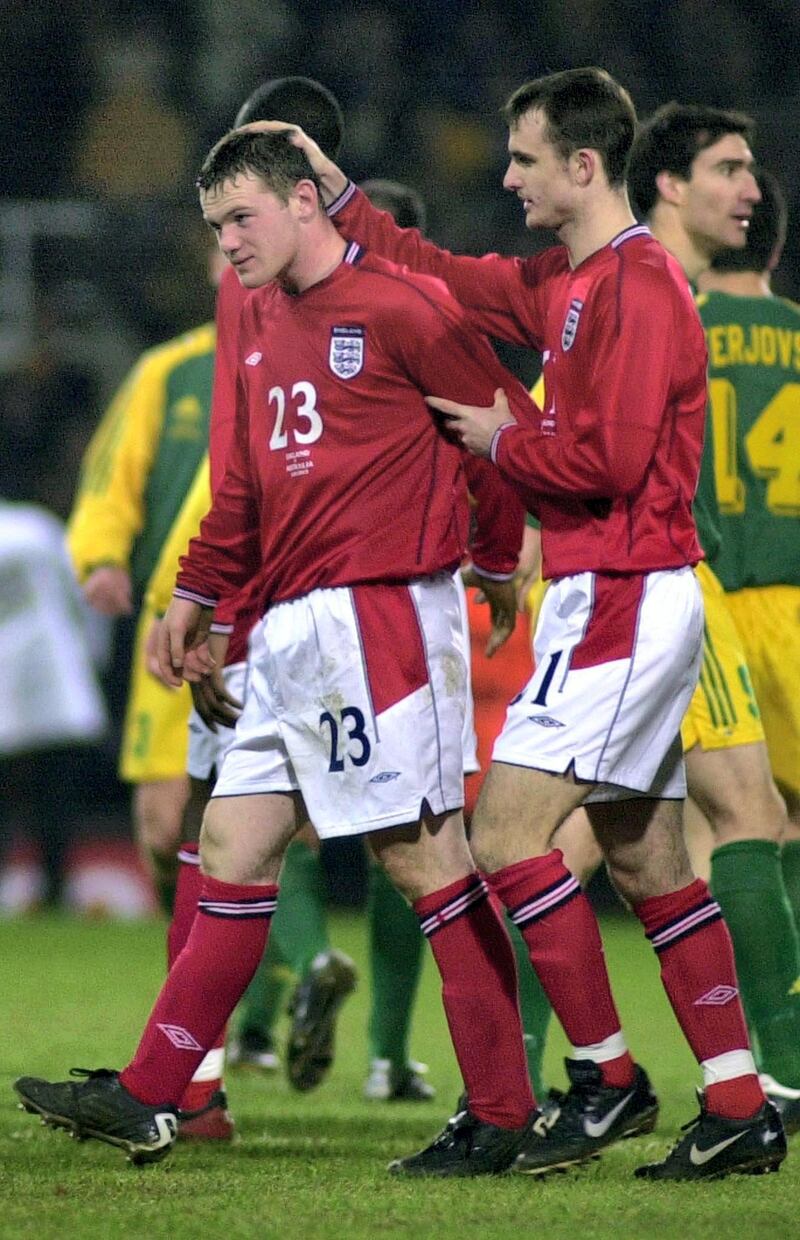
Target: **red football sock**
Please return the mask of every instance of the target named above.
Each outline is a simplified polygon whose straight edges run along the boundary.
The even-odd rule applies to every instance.
[[[683,1033],[702,1068],[705,1082],[705,1099],[708,1110],[730,1118],[745,1119],[762,1107],[765,1098],[757,1077],[739,994],[731,939],[718,904],[712,899],[707,884],[698,878],[682,890],[642,901],[635,910],[659,958],[663,984]]]
[[[565,868],[560,849],[510,866],[487,876],[492,888],[506,908],[525,939],[532,964],[554,1010],[573,1047],[573,1058],[595,1061],[601,1070],[604,1084],[625,1089],[633,1081],[635,1069],[624,1040],[611,991],[597,920],[575,877]]]
[[[169,971],[185,945],[197,911],[203,880],[197,843],[182,844],[178,854],[179,867],[172,916],[167,935],[167,963]]]
[[[147,1104],[178,1104],[200,1062],[213,1045],[256,970],[266,946],[270,918],[274,912],[278,890],[276,885],[250,886],[231,884],[204,876],[197,914],[183,951],[173,965],[150,1016],[134,1058],[120,1076],[122,1084],[136,1097]]]
[[[423,933],[428,937],[442,980],[443,1005],[473,1114],[485,1122],[512,1129],[523,1126],[535,1104],[530,1087],[517,998],[516,964],[512,946],[502,921],[490,903],[485,883],[474,873],[414,902]]]
[[[178,853],[179,869],[172,917],[167,936],[168,969],[172,967],[187,941],[196,914],[204,877],[201,870],[198,844],[190,842],[182,845]],[[227,1030],[227,1023],[198,1069],[198,1079],[192,1080],[181,1098],[180,1106],[183,1111],[199,1110],[206,1105],[216,1091],[221,1088],[224,1064],[224,1052]]]

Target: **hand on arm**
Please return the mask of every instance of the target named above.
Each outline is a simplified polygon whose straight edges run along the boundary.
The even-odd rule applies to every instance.
[[[208,649],[207,641],[213,616],[213,609],[182,598],[173,598],[160,626],[158,637],[158,661],[162,679],[168,686],[179,687],[184,679],[193,683],[214,670],[215,662]],[[187,658],[191,651],[192,657],[187,666]]]
[[[84,583],[83,588],[84,594],[89,604],[102,615],[113,617],[132,614],[132,592],[130,575],[127,570],[118,565],[100,565],[92,571]]]
[[[161,617],[155,617],[147,635],[145,645],[145,663],[148,673],[167,687],[173,687],[172,682],[167,682],[162,674],[158,656],[159,638],[162,622]]]
[[[457,436],[466,449],[478,456],[489,457],[493,438],[498,428],[505,424],[517,424],[503,389],[497,389],[493,406],[487,408],[467,405],[437,397],[427,396],[426,401],[429,406],[444,414],[448,426]]]
[[[229,635],[211,632],[208,638],[208,650],[216,665],[210,673],[202,676],[198,681],[193,681],[190,686],[194,706],[203,721],[209,729],[216,732],[218,725],[233,729],[243,704],[230,694],[225,683],[223,672],[229,641]]]

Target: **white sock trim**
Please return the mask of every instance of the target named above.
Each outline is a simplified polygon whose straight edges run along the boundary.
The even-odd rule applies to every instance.
[[[572,1047],[572,1058],[581,1061],[592,1061],[598,1064],[605,1063],[620,1057],[626,1053],[628,1049],[624,1035],[620,1030],[598,1043],[580,1047]]]
[[[221,1079],[223,1074],[225,1058],[224,1048],[214,1048],[206,1054],[192,1077],[192,1082],[203,1082]]]
[[[747,1075],[756,1075],[756,1068],[752,1054],[748,1048],[725,1053],[702,1062],[700,1066],[703,1072],[704,1083],[705,1087]]]

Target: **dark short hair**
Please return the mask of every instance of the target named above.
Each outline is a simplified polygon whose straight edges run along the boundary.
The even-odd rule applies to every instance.
[[[390,213],[401,228],[415,227],[424,233],[426,225],[426,210],[423,200],[416,190],[403,184],[389,180],[376,178],[365,181],[360,184],[361,189],[375,206]]]
[[[248,172],[255,174],[285,203],[291,192],[299,180],[310,180],[319,188],[319,181],[304,152],[291,142],[287,134],[280,132],[252,132],[240,133],[232,131],[213,147],[204,161],[196,183],[200,191],[207,191]]]
[[[649,216],[658,198],[657,177],[662,171],[668,171],[688,181],[691,177],[692,165],[698,154],[728,134],[738,134],[751,142],[754,130],[754,121],[744,113],[699,105],[683,105],[673,101],[659,108],[640,128],[631,152],[628,171],[628,183],[634,205],[643,216]]]
[[[777,262],[786,240],[788,216],[786,198],[776,178],[768,171],[760,169],[756,173],[756,179],[762,196],[760,201],[753,206],[753,212],[747,232],[746,246],[735,250],[723,250],[714,256],[711,265],[714,270],[765,272],[772,261]]]
[[[283,120],[301,127],[320,147],[327,156],[335,160],[339,154],[344,135],[344,122],[340,105],[330,90],[320,83],[310,78],[295,76],[268,80],[253,91],[240,108],[234,123],[234,129],[256,120]]]
[[[600,153],[610,185],[624,185],[627,160],[636,129],[636,111],[629,93],[605,70],[595,67],[568,70],[538,78],[519,87],[510,97],[502,110],[509,127],[514,129],[525,114],[532,110],[541,111],[546,119],[545,137],[565,160],[577,149],[590,148]]]

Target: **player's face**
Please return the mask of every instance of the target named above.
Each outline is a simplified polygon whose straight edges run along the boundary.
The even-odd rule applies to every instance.
[[[298,239],[296,219],[290,205],[282,202],[258,176],[247,171],[207,191],[201,191],[201,205],[204,217],[216,234],[220,249],[235,269],[241,283],[248,288],[256,288],[282,276],[290,269],[297,255]]]
[[[725,248],[741,248],[746,244],[747,232],[754,205],[761,197],[753,172],[753,156],[744,137],[731,132],[695,156],[689,180],[682,183],[681,217],[686,231],[698,247],[710,256]]]
[[[503,180],[504,188],[516,194],[523,204],[526,227],[531,228],[545,227],[558,230],[571,217],[574,194],[568,163],[551,143],[545,138],[546,119],[541,111],[534,109],[522,115],[515,127],[510,130],[508,145],[510,163]]]

